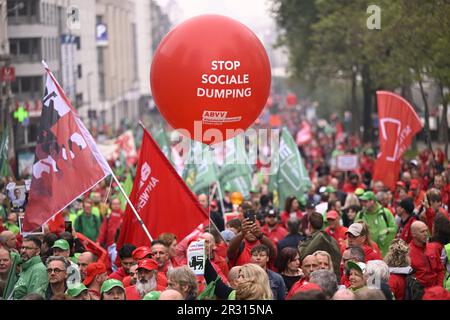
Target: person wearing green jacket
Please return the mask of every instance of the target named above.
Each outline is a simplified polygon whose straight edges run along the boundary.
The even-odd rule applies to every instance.
[[[40,256],[41,241],[36,237],[32,236],[28,236],[23,241],[22,247],[20,248],[21,268],[21,272],[19,278],[14,287],[13,298],[17,300],[21,299],[30,293],[36,293],[44,297],[49,282],[46,268],[41,259]]]
[[[375,194],[371,191],[367,191],[359,198],[363,209],[355,216],[355,221],[362,220],[369,226],[369,231],[371,236],[371,240],[377,243],[383,257],[385,256],[397,232],[397,225],[394,216],[389,209],[383,208],[377,200]]]
[[[18,278],[16,271],[16,266],[20,260],[20,256],[15,252],[2,247],[0,247],[0,294],[3,299],[6,300],[10,298],[13,291],[14,286]]]
[[[85,198],[83,204],[83,211],[76,219],[74,225],[75,231],[81,233],[90,239],[95,242],[97,239],[99,234],[101,223],[100,218],[92,213],[92,207],[93,201],[89,198]]]

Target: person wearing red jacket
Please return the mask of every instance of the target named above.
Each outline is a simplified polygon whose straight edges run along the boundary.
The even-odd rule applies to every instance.
[[[410,265],[409,254],[409,246],[406,242],[398,238],[394,239],[386,255],[384,260],[389,268],[390,275],[388,283],[395,298],[395,300],[404,300],[405,295],[406,283],[406,277],[414,272]]]
[[[288,197],[286,198],[284,211],[281,212],[280,217],[282,226],[286,229],[287,227],[287,222],[291,216],[296,216],[298,220],[302,219],[303,215],[302,210],[301,212],[299,202],[296,197],[292,196],[293,197]]]
[[[415,271],[417,280],[426,288],[437,286],[443,286],[443,283],[445,270],[440,258],[440,252],[435,248],[437,247],[428,243],[428,228],[426,224],[420,221],[417,221],[412,224],[411,229],[413,239],[409,246],[410,250],[409,254],[411,262],[411,266]]]
[[[397,237],[403,240],[408,244],[412,241],[411,226],[413,222],[418,221],[414,215],[414,204],[412,198],[408,197],[398,203],[396,210],[397,214],[400,218],[399,229],[398,227]]]
[[[357,188],[361,188],[364,189],[367,187],[361,183],[358,174],[354,172],[351,172],[348,177],[348,182],[345,183],[343,187],[343,191],[346,193],[354,193]]]
[[[421,190],[419,181],[416,179],[412,179],[410,183],[410,187],[409,188],[410,192],[409,193],[410,197],[414,199],[414,205],[415,207],[419,207],[422,203],[425,197],[425,192],[422,190]]]
[[[433,227],[437,212],[440,213],[449,219],[448,212],[446,209],[442,207],[442,199],[441,194],[438,189],[432,189],[429,190],[426,194],[423,204],[425,213],[422,212],[421,217],[424,221],[425,220],[430,233],[431,235],[433,232]]]
[[[103,221],[100,227],[99,235],[96,242],[106,249],[107,248],[114,243],[115,237],[117,231],[121,226],[124,214],[121,209],[121,204],[120,199],[116,198],[111,201],[111,212]]]
[[[287,300],[297,293],[303,285],[309,283],[309,277],[311,273],[317,270],[319,270],[319,263],[316,256],[311,255],[307,255],[303,260],[301,266],[302,271],[304,276],[294,283],[285,298]]]
[[[326,216],[328,223],[329,226],[325,229],[325,232],[331,236],[336,240],[339,245],[341,249],[346,247],[346,243],[347,235],[346,233],[348,229],[347,228],[340,225],[340,216],[338,212],[334,210],[331,210],[327,212]]]
[[[443,204],[447,205],[449,203],[450,199],[450,195],[444,183],[444,177],[440,174],[436,174],[434,178],[434,183],[433,188],[435,188],[440,191],[441,196],[441,200]]]
[[[287,236],[288,232],[284,227],[279,224],[278,223],[277,213],[276,211],[272,209],[273,210],[269,210],[265,217],[265,224],[261,229],[261,230],[265,236],[271,240],[274,244],[276,246],[278,242],[279,241],[283,239]]]
[[[371,260],[382,260],[382,256],[378,245],[370,240],[369,227],[363,222],[358,222],[351,225],[348,229],[346,233],[348,238],[348,246],[358,246],[362,248],[364,252],[365,256],[365,263]]]
[[[138,263],[137,271],[138,275],[136,284],[125,288],[126,300],[141,300],[145,295],[151,291],[162,291],[166,288],[159,283],[158,284],[157,277],[158,263],[152,259],[141,259]]]

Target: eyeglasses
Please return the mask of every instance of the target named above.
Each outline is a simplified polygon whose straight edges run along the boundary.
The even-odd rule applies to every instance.
[[[35,247],[29,247],[23,246],[19,248],[21,249],[19,250],[36,250],[39,248]]]
[[[57,268],[51,269],[53,268],[48,268],[47,271],[48,274],[51,274],[53,272],[56,274],[58,274],[64,271],[65,271],[67,270]]]

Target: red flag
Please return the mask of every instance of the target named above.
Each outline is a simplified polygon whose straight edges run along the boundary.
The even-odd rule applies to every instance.
[[[377,96],[379,120],[380,153],[375,163],[373,181],[381,180],[389,189],[394,189],[400,170],[400,161],[404,153],[408,148],[415,134],[419,132],[423,126],[421,121],[411,105],[402,97],[390,92],[384,91],[377,91]]]
[[[183,239],[208,217],[196,198],[163,154],[149,133],[144,129],[142,144],[136,175],[132,191],[129,197],[150,234],[155,237],[165,232],[174,233],[178,239]],[[134,214],[128,205],[121,228],[120,235],[116,248],[120,248],[123,244],[128,243],[138,246],[149,245],[148,239]]]
[[[305,120],[303,120],[301,124],[301,128],[298,132],[296,138],[296,142],[298,146],[301,146],[306,144],[310,142],[312,138],[312,132],[311,125]]]
[[[38,136],[28,203],[24,219],[24,231],[32,231],[44,224],[68,205],[110,174],[110,169],[104,158],[98,151],[92,137],[76,114],[60,86],[46,65],[47,79],[40,123],[40,132]]]

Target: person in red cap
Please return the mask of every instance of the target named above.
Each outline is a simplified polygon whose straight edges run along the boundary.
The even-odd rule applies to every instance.
[[[346,241],[347,237],[346,233],[348,229],[340,224],[340,216],[338,212],[334,210],[331,210],[327,212],[326,217],[329,226],[325,229],[325,232],[331,236],[336,240],[339,245],[341,249],[341,252],[343,248],[344,250],[346,246]]]
[[[413,200],[414,201],[414,205],[415,207],[419,207],[422,203],[425,197],[425,192],[422,190],[421,190],[419,181],[416,179],[412,179],[410,183],[410,186],[409,191],[410,189],[409,195]]]
[[[398,200],[400,201],[407,197],[408,195],[406,186],[405,182],[401,181],[399,181],[396,183],[396,187],[394,196],[394,200]]]
[[[108,279],[107,271],[106,267],[103,263],[99,262],[95,262],[88,265],[86,269],[86,276],[83,283],[88,288],[90,296],[91,296],[91,300],[100,300],[101,295],[100,290],[104,281]]]
[[[139,261],[137,269],[138,276],[136,285],[125,288],[126,300],[141,300],[145,295],[151,291],[162,291],[166,288],[158,284],[157,280],[158,264],[155,260],[146,258]]]

